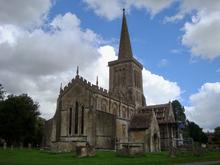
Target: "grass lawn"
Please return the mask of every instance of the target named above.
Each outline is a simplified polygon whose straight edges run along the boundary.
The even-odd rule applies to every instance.
[[[201,156],[193,156],[189,154],[180,155],[174,158],[170,158],[166,152],[156,153],[148,153],[144,156],[140,157],[122,157],[116,156],[115,152],[109,151],[98,151],[96,157],[82,158],[78,158],[72,153],[65,153],[59,154],[44,152],[46,151],[23,149],[16,149],[12,150],[8,149],[6,150],[0,149],[0,165],[136,165],[134,164],[141,165],[166,165],[180,163],[188,162],[216,160],[220,160],[220,152],[214,152],[206,153]]]

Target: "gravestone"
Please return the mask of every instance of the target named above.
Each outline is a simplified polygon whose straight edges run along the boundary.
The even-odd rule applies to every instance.
[[[91,157],[91,156],[95,156],[96,154],[95,147],[91,145],[88,143],[87,144],[87,155]]]
[[[23,149],[23,144],[24,143],[20,142],[20,149]]]
[[[96,154],[96,152],[94,146],[93,146],[88,143],[84,144],[83,146],[83,144],[81,145],[77,145],[76,148],[76,155],[81,158],[82,157],[89,157],[97,155]]]
[[[140,156],[144,155],[145,150],[144,149],[144,144],[143,142],[137,143],[127,142],[129,143],[118,143],[119,146],[120,144],[120,148],[117,148],[116,153],[120,156]]]
[[[31,149],[32,146],[31,143],[28,143],[28,149]]]
[[[176,157],[177,151],[175,147],[171,146],[169,148],[169,156],[172,158]]]
[[[7,149],[7,143],[5,141],[3,144],[3,149]]]
[[[12,144],[11,146],[11,150],[13,150],[14,146]]]

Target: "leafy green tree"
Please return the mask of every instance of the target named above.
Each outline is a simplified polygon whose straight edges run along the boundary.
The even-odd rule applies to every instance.
[[[202,143],[206,143],[208,142],[208,138],[206,134],[203,132],[202,128],[198,127],[200,126],[198,125],[197,124],[193,122],[187,121],[187,125],[186,129],[188,133],[189,137],[191,137],[194,141]]]
[[[1,83],[0,85],[0,101],[4,101],[3,100],[5,96],[5,92],[3,87]]]
[[[184,123],[186,122],[186,118],[184,105],[183,107],[180,102],[178,100],[174,100],[173,102],[172,100],[172,106],[174,113],[174,114],[176,121],[178,121]]]
[[[17,144],[21,142],[25,144],[30,143],[28,142],[32,142],[37,138],[35,137],[37,130],[38,126],[37,121],[38,123],[38,118],[40,114],[38,110],[39,105],[35,102],[32,99],[32,98],[25,94],[24,94],[17,96],[11,95],[0,104],[0,138],[1,138],[5,139],[8,143],[13,144]]]
[[[33,144],[36,146],[41,144],[43,139],[42,140],[43,136],[43,132],[45,123],[46,120],[40,117],[37,118],[36,126],[35,135],[33,140]]]
[[[214,132],[214,136],[213,140],[216,144],[220,144],[220,127],[216,127]]]
[[[183,137],[186,138],[192,138],[194,141],[202,143],[207,143],[208,139],[206,134],[203,132],[202,128],[201,128],[195,123],[187,120],[185,113],[185,109],[178,100],[174,100],[172,103],[172,106],[174,114],[176,120],[179,125],[177,126],[183,126],[181,127],[182,129]]]
[[[177,122],[177,125],[179,129],[182,133],[184,138],[189,138],[189,134],[187,129],[186,128],[186,120],[185,109],[178,100],[174,100],[173,102],[172,100],[172,106],[176,122]]]

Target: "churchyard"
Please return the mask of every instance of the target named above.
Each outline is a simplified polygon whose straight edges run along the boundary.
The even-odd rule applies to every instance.
[[[178,154],[174,157],[170,157],[168,152],[151,153],[147,153],[143,156],[130,157],[122,156],[117,156],[115,152],[111,151],[97,151],[96,155],[93,157],[78,158],[74,153],[57,153],[49,152],[44,150],[32,149],[9,148],[5,149],[1,148],[0,151],[0,165],[136,165],[134,164],[143,165],[166,165],[183,163],[190,162],[199,162],[219,160],[220,162],[220,152],[206,152],[199,156],[195,156],[190,152],[182,154]]]

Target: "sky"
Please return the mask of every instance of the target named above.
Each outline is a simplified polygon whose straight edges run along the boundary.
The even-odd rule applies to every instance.
[[[211,130],[220,125],[220,10],[220,0],[110,0],[21,0],[17,1],[9,0],[0,0],[0,82],[8,93],[17,94],[26,93],[39,103],[42,116],[47,119],[53,117],[56,109],[56,101],[61,83],[65,86],[76,74],[76,69],[79,65],[79,74],[95,84],[97,74],[99,78],[99,85],[108,89],[108,71],[107,62],[117,59],[122,15],[122,9],[126,8],[126,15],[134,57],[143,64],[143,84],[147,105],[166,103],[173,100],[178,99],[185,108],[188,119],[195,122],[206,130]]]

